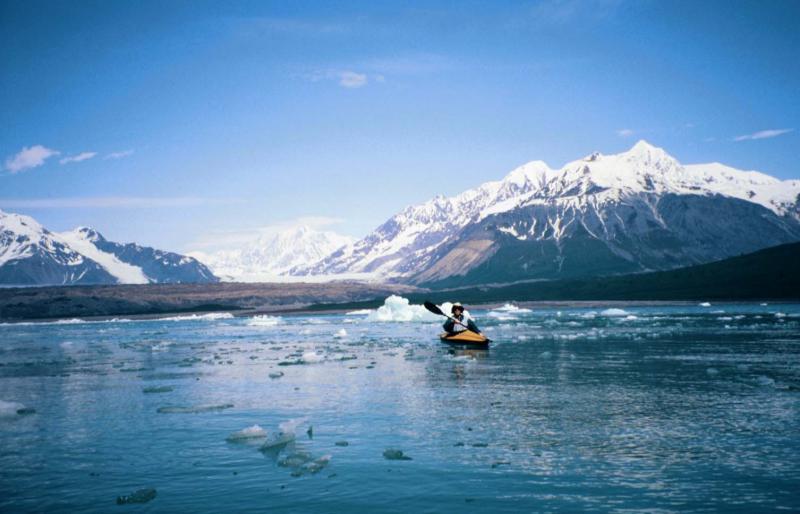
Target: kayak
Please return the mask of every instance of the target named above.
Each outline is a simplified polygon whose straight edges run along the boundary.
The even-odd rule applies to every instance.
[[[440,340],[445,343],[459,345],[482,346],[488,346],[488,343],[492,341],[484,336],[471,331],[466,330],[452,335],[445,333],[440,334]]]

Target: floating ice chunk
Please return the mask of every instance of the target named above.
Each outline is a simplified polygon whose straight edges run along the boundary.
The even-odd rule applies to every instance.
[[[369,321],[378,322],[423,322],[438,321],[439,317],[429,312],[421,305],[411,305],[408,299],[396,295],[392,295],[385,299],[384,304],[376,310],[370,313],[367,318]],[[442,304],[442,311],[449,312],[450,307],[444,307],[448,304]]]
[[[280,423],[279,428],[282,433],[295,433],[298,427],[308,422],[308,418],[304,417],[302,418],[294,418]]]
[[[354,315],[369,315],[371,314],[375,311],[371,309],[361,309],[352,311],[345,313],[349,316]]]
[[[384,458],[388,460],[412,460],[412,458],[408,456],[404,455],[404,451],[397,449],[393,449],[389,448],[391,449],[386,449],[383,453]]]
[[[312,474],[315,474],[323,470],[329,463],[332,457],[329,453],[312,461],[304,465],[303,466],[303,470],[308,472]]]
[[[306,452],[298,451],[281,459],[277,462],[278,466],[285,467],[294,468],[298,468],[309,462],[313,459],[312,455]]]
[[[344,338],[348,336],[347,331],[343,328],[341,329],[335,333],[334,337],[337,338]]]
[[[269,373],[269,378],[273,379],[277,379],[283,377],[285,373],[281,372],[272,372],[274,373]]]
[[[260,451],[265,452],[269,452],[273,450],[281,448],[287,445],[291,442],[295,440],[295,435],[292,431],[292,433],[279,433],[273,436],[267,438],[266,440],[259,449]]]
[[[719,370],[715,368],[711,367],[706,369],[706,373],[711,376],[714,376],[719,374]]]
[[[236,432],[231,433],[226,439],[226,441],[233,442],[238,442],[265,438],[268,436],[267,431],[257,424],[251,426]]]
[[[0,400],[0,418],[14,417],[20,414],[20,411],[24,411],[26,408],[23,404],[16,402],[12,402]]]
[[[525,308],[521,308],[517,306],[510,303],[506,303],[501,307],[499,307],[492,310],[494,311],[513,313],[529,313],[533,310]]]
[[[552,357],[552,353],[549,351],[544,351],[538,356],[543,359],[548,359]]]
[[[234,316],[230,313],[224,312],[226,313],[214,313],[198,314],[184,315],[174,316],[162,318],[163,321],[190,321],[211,320],[232,319]]]
[[[173,406],[161,407],[157,409],[157,413],[164,413],[168,414],[177,413],[199,413],[219,411],[235,407],[230,403],[225,404],[213,405],[202,405],[185,407],[183,406]]]
[[[140,489],[129,495],[118,496],[115,502],[119,505],[137,503],[146,503],[156,498],[158,492],[153,488],[146,488],[144,489]]]
[[[617,308],[609,308],[601,311],[601,315],[609,317],[620,317],[630,315],[627,311]]]
[[[756,383],[761,386],[768,387],[774,387],[775,385],[775,380],[769,377],[763,375],[756,377]]]
[[[301,361],[307,364],[323,362],[324,358],[325,357],[312,351],[313,352],[307,352],[302,355]]]
[[[261,315],[257,315],[249,319],[247,323],[248,326],[269,327],[275,326],[280,324],[284,321],[282,318],[277,316]]]
[[[638,316],[632,315],[627,315],[624,319],[629,321],[638,319]]]
[[[781,312],[777,312],[773,315],[777,318],[782,318],[786,317],[786,314]]]
[[[698,305],[701,307],[711,307],[711,303],[707,302],[702,302]]]

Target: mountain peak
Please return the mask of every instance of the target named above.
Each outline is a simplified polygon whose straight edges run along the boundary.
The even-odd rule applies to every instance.
[[[522,185],[528,182],[539,182],[551,171],[548,165],[543,161],[539,160],[535,160],[518,167],[513,170],[505,176],[502,180],[503,183],[512,183],[518,185]]]
[[[105,241],[105,239],[99,232],[94,229],[90,227],[84,226],[75,228],[73,232],[77,235],[84,239],[88,241],[93,242]]]
[[[645,140],[640,140],[632,146],[630,150],[619,155],[627,157],[630,160],[636,160],[648,162],[653,162],[663,160],[671,161],[677,163],[677,160],[666,152],[663,148],[658,147],[651,144]]]
[[[642,153],[656,151],[662,151],[664,150],[653,145],[644,139],[640,139],[635,143],[627,153]]]

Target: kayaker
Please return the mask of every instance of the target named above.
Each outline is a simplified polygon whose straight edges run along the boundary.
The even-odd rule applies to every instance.
[[[443,325],[444,330],[450,335],[453,335],[468,329],[479,334],[481,333],[478,327],[469,316],[465,314],[465,308],[459,303],[454,303],[451,308],[452,318],[459,321],[457,324],[453,319],[448,319]]]

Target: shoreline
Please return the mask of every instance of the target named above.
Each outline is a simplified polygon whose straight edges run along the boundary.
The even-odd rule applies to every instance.
[[[264,315],[273,316],[305,316],[315,314],[327,315],[344,314],[351,311],[369,308],[362,305],[355,305],[346,307],[333,303],[329,307],[324,304],[310,304],[303,306],[281,306],[271,309],[203,310],[187,310],[167,311],[156,313],[120,314],[19,318],[11,319],[0,318],[0,326],[39,324],[48,324],[74,320],[87,323],[98,322],[163,320],[181,316],[200,316],[218,314],[229,314],[234,318],[247,318]],[[672,301],[664,300],[601,300],[517,301],[510,300],[506,302],[493,302],[470,304],[466,306],[471,310],[487,311],[499,308],[510,303],[518,307],[536,310],[548,310],[560,308],[588,308],[652,307],[665,306],[693,306],[699,303],[695,301],[679,300]],[[772,304],[800,304],[799,300],[778,300],[762,302],[757,300],[728,300],[711,302],[712,307],[763,303]],[[360,304],[375,304],[371,300]]]

